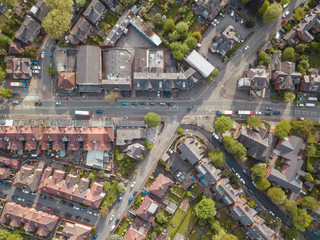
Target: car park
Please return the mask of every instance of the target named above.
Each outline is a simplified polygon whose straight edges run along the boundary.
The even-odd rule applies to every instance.
[[[134,188],[134,187],[136,183],[137,182],[133,181],[130,187],[131,189]]]
[[[289,14],[291,12],[287,11],[281,16],[284,18],[286,18]]]
[[[122,106],[127,106],[129,104],[126,102],[122,102]]]

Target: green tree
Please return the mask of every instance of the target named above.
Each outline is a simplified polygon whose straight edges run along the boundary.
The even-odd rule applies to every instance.
[[[306,58],[306,60],[301,60],[298,65],[298,72],[299,72],[304,75],[308,70],[310,66],[309,62]]]
[[[260,51],[259,56],[260,65],[269,65],[267,64],[271,63],[271,59],[270,55],[265,52],[261,52]]]
[[[164,214],[164,212],[160,212],[156,214],[155,219],[156,217],[156,222],[161,225],[166,225],[168,223],[168,219]]]
[[[6,240],[6,238],[10,235],[10,231],[4,228],[0,228],[0,240]]]
[[[101,210],[99,215],[100,217],[105,218],[108,216],[109,212],[109,209],[106,204]]]
[[[247,4],[249,1],[250,0],[242,0],[242,4]]]
[[[156,13],[153,19],[153,23],[155,27],[155,28],[160,29],[164,26],[166,18],[166,17],[164,14],[162,17],[161,13]]]
[[[153,148],[153,144],[151,142],[145,141],[144,143],[149,151],[150,150]]]
[[[42,22],[42,26],[45,32],[52,38],[57,39],[63,35],[70,28],[72,16],[72,13],[64,10],[56,9],[54,9],[49,11],[49,12],[43,20]]]
[[[73,0],[45,0],[46,5],[51,9],[49,10],[59,9],[66,12],[72,13],[74,9],[73,8],[73,4],[74,4]]]
[[[247,119],[247,123],[250,128],[261,128],[262,122],[261,118],[257,116],[251,116]]]
[[[284,101],[285,103],[289,103],[293,102],[295,98],[295,94],[290,91],[286,91],[284,94]]]
[[[182,135],[184,133],[184,129],[182,128],[178,128],[176,132],[178,135]]]
[[[226,169],[222,171],[221,176],[225,178],[229,178],[230,176],[230,171]]]
[[[1,80],[5,79],[6,73],[6,72],[1,69],[3,68],[0,68],[0,82],[1,84]]]
[[[286,199],[286,196],[284,191],[279,187],[272,187],[268,189],[267,194],[271,199],[274,203],[279,204],[283,204]]]
[[[163,27],[164,31],[167,32],[173,32],[175,29],[175,24],[173,20],[171,19],[166,19],[165,23]]]
[[[224,152],[223,152],[218,149],[213,149],[208,153],[208,157],[212,162],[215,167],[222,167],[225,163],[225,156]]]
[[[200,40],[201,42],[202,36],[200,32],[193,32],[191,36],[197,39],[198,43]]]
[[[316,212],[317,211],[318,211],[320,206],[320,202],[315,199],[314,197],[310,196],[305,196],[301,201],[300,203],[302,208],[305,208],[310,209]]]
[[[275,2],[271,4],[264,13],[263,16],[263,22],[266,23],[270,23],[275,22],[282,13],[282,7],[280,3]]]
[[[11,6],[9,5],[14,6],[16,4],[16,0],[3,0],[1,1],[4,5],[9,6]]]
[[[47,73],[50,75],[54,75],[57,74],[57,69],[55,67],[51,66],[50,68],[50,65],[47,69]]]
[[[208,84],[212,83],[213,79],[212,76],[209,76],[205,79],[207,84]]]
[[[297,211],[297,203],[293,201],[286,199],[284,203],[284,206],[288,212],[289,211],[292,215],[292,213]]]
[[[215,208],[215,202],[210,198],[203,197],[203,199],[196,205],[194,209],[196,214],[199,219],[205,220],[209,220],[214,218]]]
[[[314,124],[310,119],[306,119],[301,121],[295,120],[291,120],[291,124],[293,133],[298,135],[302,137],[308,136],[307,137],[311,136],[314,131]]]
[[[153,112],[150,112],[146,114],[144,118],[144,122],[148,125],[148,127],[152,128],[157,126],[160,125],[161,121],[161,117],[157,114]]]
[[[186,43],[190,49],[192,49],[196,48],[197,42],[198,42],[196,38],[189,36],[191,37],[187,37],[184,43]]]
[[[12,96],[12,89],[6,89],[2,88],[0,93],[1,97],[6,98],[11,98]]]
[[[119,95],[119,93],[114,91],[110,91],[107,95],[107,97],[105,97],[105,101],[106,99],[110,104],[114,104]]]
[[[256,182],[256,187],[260,190],[264,191],[268,189],[271,185],[271,184],[266,178],[262,178]]]
[[[110,188],[111,187],[109,182],[105,181],[103,185],[105,191],[108,191]]]
[[[104,176],[104,172],[105,174],[104,169],[103,171],[102,169],[98,171],[98,178],[103,178]]]
[[[320,180],[316,179],[312,182],[317,186],[320,185]]]
[[[247,28],[251,28],[254,27],[256,20],[256,19],[251,17],[249,18],[248,18],[244,21],[245,25]]]
[[[282,59],[283,57],[283,61],[292,61],[294,60],[295,52],[294,48],[290,47],[288,47],[284,49]]]
[[[262,179],[266,174],[266,167],[267,167],[265,163],[257,163],[259,164],[255,164],[251,169],[252,173],[252,177],[254,181],[258,181]]]
[[[283,5],[291,3],[290,2],[290,0],[280,0],[280,3],[283,7]]]
[[[263,16],[266,11],[269,7],[270,6],[270,2],[266,0],[260,8],[259,8],[257,13],[261,16]]]
[[[290,123],[291,122],[285,121],[280,121],[278,125],[275,130],[275,135],[280,138],[282,139],[286,137],[289,133],[292,127]]]
[[[304,177],[305,180],[308,181],[312,182],[314,179],[311,173],[307,172]]]
[[[300,7],[296,9],[295,10],[293,14],[293,18],[298,22],[300,22],[302,19],[306,14],[305,8],[304,7]]]
[[[136,1],[137,0],[120,0],[120,1],[126,8],[130,8]]]
[[[85,0],[75,0],[78,6],[80,7],[84,7],[85,6],[87,1]]]
[[[31,46],[27,46],[21,49],[21,52],[22,56],[26,57],[27,58],[32,58],[30,59],[34,60],[38,59],[39,52],[38,48],[34,45],[29,45]]]
[[[308,216],[307,212],[301,209],[297,209],[297,211],[292,213],[292,222],[297,229],[301,231],[305,231],[305,228],[309,227],[310,223],[314,220],[313,219],[309,214]]]
[[[214,70],[211,75],[213,78],[218,77],[220,74],[221,73],[217,70]]]
[[[7,240],[23,240],[24,238],[18,233],[20,232],[14,232],[10,234],[6,239]]]
[[[126,188],[123,182],[121,182],[117,184],[117,188],[120,193],[125,192]]]
[[[286,239],[291,240],[295,239],[299,239],[300,238],[300,234],[299,233],[296,229],[292,228],[291,228],[287,230],[286,229],[285,236],[286,234]]]
[[[305,49],[305,44],[301,43],[298,44],[298,46],[297,44],[295,48],[298,53],[304,53]]]
[[[169,34],[169,39],[172,41],[178,41],[180,38],[180,33],[176,30],[173,31],[173,32]]]
[[[222,116],[220,117],[218,117],[215,122],[215,126],[214,126],[216,130],[217,131],[223,134],[224,133],[227,131],[231,130],[233,126],[233,122],[230,117]]]
[[[223,140],[223,144],[232,155],[236,158],[244,162],[245,161],[247,160],[247,149],[239,142],[231,137],[227,136],[225,136]]]
[[[188,32],[188,25],[187,23],[182,21],[183,22],[179,22],[176,26],[176,30],[181,34],[182,33]]]
[[[95,178],[95,174],[92,172],[90,172],[88,176],[88,177],[91,181],[92,182]]]
[[[3,49],[8,50],[8,48],[12,40],[10,38],[3,34],[0,34],[0,48]]]
[[[235,235],[231,234],[227,234],[223,236],[222,239],[223,240],[238,240],[238,239]]]

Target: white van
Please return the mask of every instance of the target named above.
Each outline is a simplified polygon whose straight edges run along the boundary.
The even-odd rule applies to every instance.
[[[221,142],[221,140],[217,134],[215,133],[212,134],[212,135],[217,141]]]
[[[308,97],[308,100],[311,101],[318,101],[318,98],[316,97]]]
[[[111,229],[110,230],[111,233],[114,231],[116,226],[114,225],[116,224],[112,225]]]
[[[308,107],[315,107],[315,104],[313,103],[306,103],[305,106]]]

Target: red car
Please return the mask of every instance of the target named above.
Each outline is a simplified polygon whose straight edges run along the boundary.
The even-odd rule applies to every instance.
[[[52,208],[48,207],[46,207],[47,212],[48,211],[52,211]]]
[[[287,18],[285,18],[282,20],[282,24],[284,24],[287,20]]]
[[[51,197],[47,197],[48,200],[55,200]]]
[[[39,203],[37,203],[37,207],[42,207],[43,205]]]

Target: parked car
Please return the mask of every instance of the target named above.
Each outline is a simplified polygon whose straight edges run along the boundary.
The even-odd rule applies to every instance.
[[[48,207],[46,207],[47,212],[48,211],[52,211],[52,208]]]
[[[56,106],[61,106],[62,103],[60,102],[56,102]]]
[[[114,223],[114,226],[113,224],[111,228],[110,229],[111,234],[115,229],[116,225]]]
[[[26,194],[30,194],[30,191],[29,191],[25,189],[23,189],[22,192]]]
[[[216,24],[217,25],[220,23],[218,19],[215,19],[213,20]]]
[[[230,5],[233,6],[235,6],[235,3],[232,1],[230,1]]]
[[[75,216],[75,217],[77,220],[81,220],[83,218],[79,216]]]
[[[238,21],[239,19],[239,14],[236,14],[235,19],[235,21]]]
[[[45,52],[41,52],[41,58],[44,59],[45,57]]]
[[[146,105],[146,102],[139,102],[140,105]]]
[[[231,14],[230,16],[233,17],[234,15],[234,11],[232,9]]]
[[[76,206],[73,206],[73,210],[74,209],[78,211],[80,211],[80,208]]]
[[[244,23],[244,19],[241,19],[240,22],[240,24],[243,24]]]
[[[271,210],[270,213],[269,211],[270,215],[274,217],[275,215]]]
[[[36,106],[41,106],[43,104],[39,101],[37,101],[33,104]]]
[[[236,173],[236,176],[240,179],[241,178],[239,174],[240,173]]]
[[[249,188],[249,192],[253,195],[254,195],[254,193],[251,188],[250,190]]]
[[[302,117],[297,117],[298,122],[299,121],[302,121],[306,118]]]
[[[265,112],[264,115],[267,116],[271,116],[271,113],[269,112]]]
[[[272,111],[273,110],[272,107],[266,107],[265,109],[268,111]]]
[[[284,18],[281,22],[283,25],[287,20],[287,18]]]
[[[39,207],[43,207],[43,205],[39,203],[37,203],[36,206]]]
[[[281,27],[280,32],[284,34],[286,33],[286,30],[283,28],[282,29]]]
[[[69,202],[68,205],[69,207],[73,208],[74,206],[74,204]]]
[[[114,215],[112,215],[109,220],[109,222],[112,222],[113,218],[114,220]]]
[[[86,210],[87,212],[87,209],[83,207],[81,208],[80,209],[80,210],[85,212]]]
[[[97,239],[98,235],[99,234],[95,234],[93,237],[93,239]]]
[[[86,212],[91,215],[93,214],[93,212],[89,210]]]
[[[239,11],[241,11],[241,7],[240,6],[236,6],[236,9]]]
[[[156,104],[154,102],[150,102],[149,105],[154,106]]]
[[[117,225],[118,224],[120,220],[118,219],[116,219],[115,224]]]
[[[227,13],[228,14],[232,13],[231,12],[231,8],[228,8]]]
[[[33,66],[33,69],[36,70],[40,70],[42,68],[39,66]]]
[[[66,212],[65,215],[65,217],[71,218],[73,216],[71,214]]]
[[[2,192],[0,192],[0,196],[6,198],[7,196],[8,195]]]
[[[9,187],[13,186],[12,185],[11,183],[4,183],[4,186]]]
[[[130,187],[131,189],[134,188],[134,187],[136,183],[137,182],[133,181]]]
[[[248,45],[244,48],[244,52],[245,52],[249,49],[249,45]]]
[[[99,216],[99,213],[94,212],[93,215],[97,217]]]
[[[234,172],[236,172],[234,168],[232,166],[231,170]]]
[[[246,170],[244,169],[242,170],[244,174],[247,174]]]
[[[131,203],[134,197],[132,196],[131,196],[128,202]]]
[[[102,114],[103,112],[103,110],[96,110],[97,115],[98,114]]]
[[[287,11],[281,16],[284,18],[286,18],[289,14],[291,12]]]
[[[127,106],[129,104],[126,102],[122,102],[122,106]]]
[[[60,202],[62,205],[66,205],[68,203],[64,200],[60,200],[62,201]]]
[[[60,213],[60,210],[58,209],[53,209],[53,212],[56,213]]]
[[[190,105],[187,109],[188,112],[189,110],[189,112],[193,109],[194,105]]]
[[[167,104],[163,102],[160,102],[159,105],[161,106],[165,106]]]
[[[32,73],[39,74],[40,74],[40,71],[38,70],[32,70]]]
[[[46,199],[47,197],[44,195],[40,194],[40,196],[42,199]]]
[[[284,9],[289,5],[288,2],[287,4],[285,4],[281,7]]]
[[[145,190],[143,188],[141,192],[145,195],[147,195],[149,193]]]
[[[263,113],[259,112],[255,112],[256,115],[261,115]]]
[[[160,98],[160,91],[157,91],[157,98]]]
[[[281,115],[281,112],[279,111],[275,111],[274,110],[273,115]]]
[[[27,201],[26,199],[27,204],[32,205],[33,203],[33,202],[27,199]]]
[[[138,106],[138,103],[137,102],[133,102],[132,104],[131,102],[131,105],[136,106]]]
[[[219,15],[220,17],[224,18],[225,16],[226,15],[220,12]]]
[[[121,196],[118,198],[118,202],[120,202],[123,198]]]

